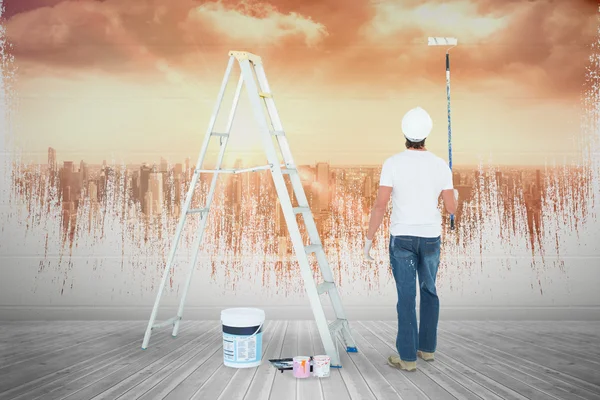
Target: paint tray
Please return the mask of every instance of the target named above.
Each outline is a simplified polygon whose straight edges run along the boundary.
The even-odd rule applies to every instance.
[[[269,361],[272,365],[283,373],[284,370],[293,370],[293,358],[285,358],[281,359],[269,359]]]
[[[286,370],[293,370],[293,358],[284,358],[282,359],[269,359],[269,362],[282,373]],[[312,365],[311,363],[310,370],[312,373]]]

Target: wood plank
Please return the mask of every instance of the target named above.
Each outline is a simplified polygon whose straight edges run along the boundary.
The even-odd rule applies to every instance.
[[[235,368],[231,368],[224,365],[222,353],[221,354],[221,362],[213,375],[198,388],[191,398],[192,399],[221,399],[224,390],[232,380],[236,379],[237,375],[241,370]],[[273,333],[272,328],[276,328],[277,321],[265,321],[265,329],[263,338],[265,347],[268,347],[273,337]],[[255,371],[257,367],[250,369],[246,369],[246,371]],[[234,385],[238,385],[237,379]]]
[[[300,321],[298,331],[298,345],[296,355],[304,355],[309,357],[315,355],[313,345],[311,333],[311,329],[314,324],[315,328],[317,323],[313,320],[303,320],[305,321]],[[313,376],[305,379],[297,379],[297,398],[300,399],[323,400],[323,394],[320,379]]]
[[[179,383],[182,376],[187,376],[186,370],[191,371],[199,366],[208,358],[207,354],[209,354],[216,344],[220,343],[221,338],[220,327],[213,321],[205,321],[202,328],[194,329],[193,334],[196,335],[200,334],[197,341],[192,348],[184,353],[180,353],[179,357],[169,360],[166,357],[147,367],[134,376],[130,376],[127,380],[123,381],[98,395],[99,399],[144,398],[149,391],[165,389],[165,393],[161,393],[161,395],[153,398],[161,398],[169,392]],[[169,385],[169,389],[164,388],[164,384]],[[189,367],[189,362],[193,362],[193,366]]]
[[[110,350],[115,346],[122,345],[130,340],[126,331],[116,331],[107,335],[101,336],[102,340],[94,340],[76,344],[76,346],[70,347],[68,351],[55,352],[32,359],[22,363],[14,364],[12,367],[0,368],[0,393],[22,385],[28,382],[63,369],[84,359],[94,357]]]
[[[440,338],[440,345],[443,346],[445,353],[457,360],[474,368],[491,379],[520,394],[525,398],[534,400],[553,399],[552,395],[539,386],[535,387],[530,385],[525,381],[521,379],[521,376],[512,369],[504,369],[502,362],[495,358],[487,357],[476,350],[455,342],[451,342],[444,338]]]
[[[430,398],[451,398],[475,400],[481,400],[482,398],[471,391],[461,384],[465,379],[456,380],[450,375],[434,367],[433,363],[429,363],[418,360],[417,364],[418,372],[422,372],[425,376],[436,383],[442,390],[437,391],[441,393],[430,393]],[[387,332],[375,330],[373,326],[370,328],[361,322],[355,329],[370,343],[382,343],[382,349],[381,353],[387,352],[397,354],[395,347],[395,336],[391,336]],[[410,380],[411,373],[405,373],[401,375],[407,378],[411,385],[405,385],[400,393],[403,399],[417,399],[428,398],[426,394],[417,389],[418,385]],[[423,382],[418,386],[423,386]],[[368,357],[372,359],[375,357]]]
[[[274,326],[268,329],[272,332],[271,337],[267,345],[263,347],[263,352],[261,365],[257,368],[243,369],[239,370],[234,378],[230,382],[217,400],[243,400],[246,395],[254,388],[256,390],[256,386],[253,386],[257,379],[261,379],[269,374],[261,375],[261,372],[268,368],[274,371],[277,371],[268,360],[274,358],[278,359],[287,326],[287,321],[274,321]],[[272,376],[265,380],[272,382]],[[262,384],[267,382],[259,382]]]
[[[464,387],[460,390],[460,384],[452,381],[451,378],[439,376],[439,378],[446,382],[447,386],[437,381],[432,376],[439,372],[429,369],[427,364],[422,365],[417,359],[418,366],[417,371],[410,373],[405,373],[405,375],[412,383],[418,387],[431,399],[454,399],[458,397],[455,395],[461,392],[469,393]],[[396,345],[397,329],[397,321],[393,321],[388,325],[381,322],[363,322],[361,324],[370,330],[372,334],[376,333],[390,350],[397,355]]]
[[[193,364],[194,369],[193,372],[186,376],[164,399],[174,400],[185,399],[189,399],[193,397],[199,388],[212,378],[214,374],[218,371],[223,362],[222,337],[222,332],[221,335],[207,356],[208,357],[201,365]]]
[[[474,322],[440,321],[439,344],[435,362],[429,363],[418,360],[418,372],[403,372],[386,365],[387,356],[395,352],[396,321],[370,322],[351,322],[359,352],[351,355],[340,345],[343,369],[332,369],[330,378],[296,380],[289,370],[282,374],[268,363],[268,358],[291,357],[295,355],[324,353],[314,321],[292,321],[297,330],[290,332],[287,321],[268,321],[263,339],[263,362],[259,368],[237,369],[223,367],[222,339],[218,320],[183,324],[178,339],[172,339],[167,332],[154,335],[150,348],[144,352],[139,348],[146,322],[94,321],[20,321],[0,324],[0,341],[7,351],[0,353],[0,360],[11,360],[11,367],[0,363],[0,400],[71,399],[169,399],[214,398],[219,400],[304,399],[324,400],[373,399],[404,399],[408,400],[441,399],[491,400],[512,399],[549,399],[600,400],[600,382],[594,380],[600,369],[600,361],[593,356],[600,353],[596,338],[600,338],[600,322],[578,322],[512,321]]]
[[[580,397],[600,399],[596,394],[596,388],[590,385],[586,382],[550,369],[523,357],[527,353],[510,353],[497,348],[503,343],[491,343],[486,336],[479,337],[479,341],[469,338],[465,335],[461,336],[444,328],[440,328],[440,331],[447,335],[449,340],[455,340],[455,342],[468,343],[479,348],[481,353],[488,354],[498,360],[509,364],[515,370],[521,373],[533,376],[550,383],[554,386],[567,393],[571,393]],[[485,345],[483,342],[489,342]]]
[[[42,332],[28,343],[23,343],[15,336],[10,351],[5,351],[3,356],[0,359],[0,365],[4,368],[39,357],[65,350],[75,345],[99,339],[121,328],[115,323],[109,322],[105,324],[87,323],[80,325],[67,326],[62,330],[58,330],[50,332]],[[131,329],[133,325],[125,327],[125,331]]]
[[[65,350],[79,344],[100,339],[113,332],[120,330],[127,331],[133,329],[133,324],[122,328],[116,324],[107,324],[107,326],[97,325],[90,326],[85,323],[80,327],[68,327],[73,331],[62,335],[50,333],[42,334],[37,338],[37,342],[33,342],[27,345],[21,345],[18,341],[14,343],[12,351],[6,352],[4,357],[0,361],[0,365],[4,368],[35,359],[36,357],[40,357]]]
[[[182,346],[185,346],[196,337],[193,327],[199,325],[199,323],[187,324],[186,330],[182,329],[176,340],[169,336],[165,340],[161,341],[155,340],[147,350],[142,350],[139,343],[140,335],[143,339],[143,329],[141,334],[137,334],[138,342],[135,348],[136,352],[134,357],[116,358],[104,368],[95,370],[75,380],[55,388],[48,394],[44,394],[38,398],[45,399],[84,398],[89,399],[109,388],[111,388],[136,373],[146,365],[161,357],[166,353],[175,351]]]
[[[371,388],[365,380],[354,361],[354,357],[357,353],[350,355],[340,346],[340,358],[342,366],[339,370],[348,392],[350,395],[351,399],[377,399]]]
[[[449,352],[448,348],[455,348],[460,352],[460,356],[454,356],[461,361],[461,357],[464,357],[463,362],[469,363],[469,357],[480,359],[485,368],[482,372],[484,372],[491,378],[502,383],[530,399],[548,399],[561,400],[564,393],[545,381],[517,371],[514,367],[506,364],[497,358],[489,356],[474,348],[464,345],[458,341],[454,341],[444,347]],[[443,345],[447,339],[441,339],[440,341]],[[490,371],[496,371],[501,374],[493,373]]]
[[[510,326],[520,327],[535,332],[541,332],[552,336],[559,335],[568,340],[571,340],[575,343],[583,342],[596,343],[600,342],[600,322],[586,321],[510,321]]]
[[[377,399],[402,399],[401,395],[396,389],[398,381],[402,382],[406,373],[393,368],[387,364],[387,357],[377,357],[382,355],[377,353],[374,346],[378,340],[374,337],[375,343],[367,340],[360,334],[358,328],[359,324],[355,322],[353,325],[353,337],[360,352],[349,355],[354,362],[363,378]],[[346,351],[342,347],[340,351]]]
[[[41,322],[37,321],[37,325],[28,324],[25,326],[13,324],[10,331],[6,329],[0,335],[0,365],[4,365],[7,357],[16,354],[21,354],[24,352],[35,351],[46,346],[48,337],[55,338],[59,340],[80,335],[85,331],[94,329],[103,325],[103,321],[58,321],[53,323]]]
[[[13,400],[29,400],[44,396],[69,384],[75,384],[84,387],[87,382],[96,380],[106,376],[114,364],[118,364],[122,363],[126,360],[132,362],[144,356],[146,353],[140,350],[141,342],[143,335],[143,328],[140,324],[140,333],[135,335],[135,340],[132,332],[130,339],[134,339],[122,345],[114,348],[106,352],[71,365],[64,369],[29,382],[0,395],[0,399],[5,398],[2,396],[9,396]],[[162,343],[173,340],[172,335],[160,334],[155,333],[150,346],[158,346]],[[180,334],[182,335],[193,326],[198,325],[197,323],[185,323],[180,330]]]
[[[510,321],[515,324],[526,323],[531,326],[538,327],[546,331],[553,332],[557,330],[557,329],[563,332],[579,336],[586,339],[590,339],[598,341],[600,340],[600,321]]]
[[[296,398],[297,379],[288,370],[283,373],[277,373],[274,378],[272,389],[269,395],[268,399],[280,400],[285,398],[290,400]],[[290,321],[287,330],[282,349],[282,358],[287,358],[297,356],[298,337],[299,321]]]
[[[277,341],[273,346],[269,348],[265,356],[265,360],[257,370],[248,390],[243,396],[243,400],[268,399],[271,392],[275,376],[281,373],[271,365],[268,359],[279,358],[283,358],[283,345],[289,329],[289,321],[282,321],[282,331],[280,336],[278,335]]]
[[[350,400],[351,398],[345,383],[343,379],[339,368],[330,368],[330,376],[327,378],[318,378],[321,384],[321,387],[324,400]],[[310,333],[313,345],[313,354],[318,355],[324,355],[325,353],[321,337],[320,337],[316,323],[313,323],[310,327]]]
[[[600,348],[598,341],[586,340],[573,340],[572,338],[552,332],[553,333],[532,330],[527,326],[510,323],[486,321],[486,328],[492,328],[495,333],[501,336],[505,336],[511,339],[520,341],[531,344],[533,346],[550,349],[564,353],[574,355],[583,360],[597,364],[600,366],[600,362],[596,361],[600,355]],[[464,325],[478,328],[476,322],[468,321]]]
[[[424,400],[429,398],[417,385],[412,382],[408,375],[416,373],[400,371],[391,367],[387,364],[388,357],[392,354],[397,354],[393,345],[391,346],[387,343],[386,339],[373,332],[370,327],[359,321],[351,323],[353,336],[357,343],[358,351],[366,356],[370,361],[374,365],[392,386],[401,398],[405,400]]]
[[[496,357],[492,357],[473,346],[464,342],[464,340],[454,340],[450,341],[447,337],[441,336],[440,343],[444,346],[444,350],[454,358],[475,368],[489,377],[509,388],[530,399],[550,399],[555,398],[556,389],[550,387],[550,391],[545,390],[543,387],[530,385],[527,381],[529,379],[522,379],[524,375],[513,368],[504,368],[504,361]]]
[[[569,375],[585,382],[591,385],[597,389],[600,389],[600,369],[595,365],[571,356],[562,354],[558,352],[546,351],[534,351],[530,345],[491,333],[487,332],[484,328],[469,329],[457,324],[449,323],[449,326],[453,327],[457,333],[460,329],[460,335],[483,342],[485,341],[494,343],[494,347],[512,354],[522,354],[528,359],[559,372],[564,375]]]
[[[496,395],[505,399],[528,400],[526,397],[499,382],[491,377],[484,371],[480,370],[479,365],[475,365],[469,364],[458,358],[452,353],[448,351],[448,345],[440,343],[442,338],[438,336],[438,348],[436,351],[436,362],[441,361],[450,367],[460,371],[467,376],[476,381],[482,386]],[[397,332],[393,329],[394,323],[384,321],[380,323],[382,331],[388,328],[388,332]]]
[[[127,391],[120,394],[118,398],[153,399],[161,399],[165,397],[195,371],[203,367],[215,352],[215,348],[222,344],[222,329],[215,325],[215,321],[210,321],[211,326],[211,330],[210,334],[204,337],[202,343],[191,352],[182,356],[169,365],[167,365],[153,374],[142,379],[135,380],[136,385]],[[100,398],[109,398],[110,393],[104,392]]]
[[[138,385],[143,383],[149,378],[156,375],[162,376],[178,365],[206,352],[212,352],[211,345],[218,342],[219,329],[213,320],[202,330],[192,330],[185,337],[181,336],[162,347],[154,346],[154,351],[144,358],[134,363],[123,364],[121,369],[117,370],[88,386],[82,390],[71,393],[68,397],[91,399],[116,399]],[[149,387],[153,386],[150,381]]]

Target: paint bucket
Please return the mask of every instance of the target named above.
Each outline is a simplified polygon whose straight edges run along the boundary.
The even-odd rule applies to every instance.
[[[310,368],[310,357],[302,356],[293,357],[293,376],[297,378],[309,378],[311,373]]]
[[[221,319],[223,334],[223,349],[224,365],[228,367],[237,368],[250,368],[260,366],[262,359],[262,329],[265,319],[265,313],[263,310],[254,308],[234,308],[221,311]]]
[[[313,372],[315,377],[323,378],[330,376],[330,368],[331,360],[329,356],[325,355],[318,355],[313,357]]]

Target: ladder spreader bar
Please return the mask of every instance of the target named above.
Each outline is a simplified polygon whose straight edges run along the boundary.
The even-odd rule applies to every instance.
[[[248,172],[254,172],[262,170],[267,170],[271,168],[273,166],[270,164],[262,166],[261,166],[242,169],[197,169],[194,171],[201,173],[227,173],[234,174]]]

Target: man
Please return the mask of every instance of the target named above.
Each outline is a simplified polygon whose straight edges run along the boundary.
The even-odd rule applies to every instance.
[[[389,249],[391,266],[398,294],[397,312],[398,316],[398,331],[396,345],[399,356],[389,356],[388,363],[393,366],[408,371],[416,371],[417,356],[427,361],[433,361],[437,343],[437,329],[439,314],[439,301],[436,291],[436,277],[440,259],[441,215],[438,208],[440,193],[448,213],[455,214],[457,207],[458,193],[453,187],[451,170],[446,162],[426,149],[425,141],[432,129],[432,120],[424,109],[417,107],[407,112],[402,121],[402,128],[406,141],[406,150],[387,159],[383,164],[377,198],[372,210],[364,250],[364,257],[368,260],[374,260],[369,254],[373,239],[383,219],[391,196],[392,202]],[[420,287],[420,326],[417,330],[416,309],[416,277],[418,273]]]

